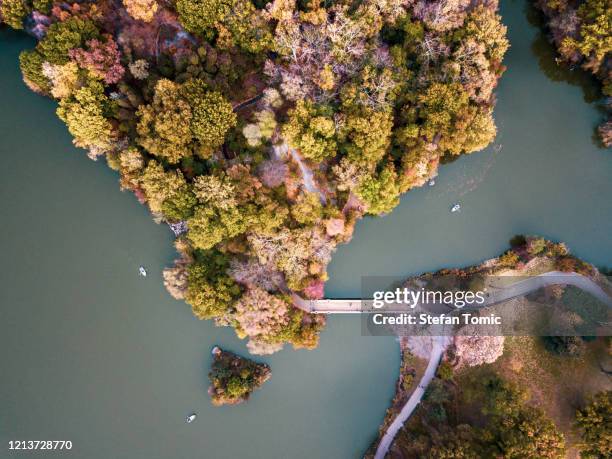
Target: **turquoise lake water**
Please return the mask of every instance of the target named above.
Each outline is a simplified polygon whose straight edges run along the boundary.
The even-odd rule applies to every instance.
[[[172,300],[161,285],[161,270],[175,258],[170,230],[152,222],[149,213],[131,194],[119,192],[117,176],[101,162],[93,162],[71,144],[71,138],[54,113],[55,104],[32,93],[21,82],[17,57],[20,50],[33,46],[32,39],[4,30],[0,31],[0,86],[4,109],[0,115],[0,152],[3,162],[0,184],[3,265],[0,277],[0,457],[42,457],[39,453],[10,455],[5,446],[9,440],[49,439],[72,440],[74,450],[61,456],[90,459],[225,458],[353,458],[362,454],[374,438],[394,390],[400,354],[394,338],[361,337],[359,318],[332,317],[316,351],[284,351],[262,360],[272,365],[273,377],[248,403],[234,407],[213,408],[206,393],[210,350],[215,344],[242,354],[247,350],[230,329],[220,329],[194,318],[186,304]],[[409,192],[391,216],[359,222],[352,242],[339,249],[330,267],[329,296],[359,296],[361,276],[413,274],[447,266],[466,266],[497,255],[515,233],[538,234],[566,242],[575,254],[599,265],[612,265],[612,152],[597,148],[591,135],[601,117],[589,86],[581,76],[553,70],[551,56],[535,27],[528,22],[523,1],[507,1],[501,6],[512,47],[504,63],[509,67],[499,86],[495,115],[500,132],[493,147],[442,167],[436,185]],[[183,418],[193,410],[200,414],[196,422],[186,426]],[[143,263],[150,275],[139,279],[136,268]],[[462,213],[449,214],[451,204],[462,203]]]

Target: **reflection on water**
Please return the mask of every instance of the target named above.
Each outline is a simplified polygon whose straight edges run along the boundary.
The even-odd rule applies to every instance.
[[[564,62],[558,59],[558,54],[554,46],[550,42],[546,35],[545,18],[542,12],[535,7],[530,1],[525,4],[525,13],[529,22],[539,30],[532,44],[533,54],[537,57],[539,66],[543,73],[553,81],[566,83],[582,88],[585,102],[593,105],[601,113],[601,123],[605,118],[607,113],[601,89],[601,84],[593,74],[577,66],[571,67]],[[605,149],[597,130],[597,126],[594,126],[590,135],[591,142],[599,148]]]
[[[554,47],[549,41],[546,35],[545,23],[545,19],[543,15],[530,1],[525,4],[525,14],[530,24],[538,28],[533,42],[531,46],[532,52],[536,56],[540,70],[549,78],[553,81],[566,83],[582,88],[585,103],[592,103],[602,100],[601,86],[597,79],[590,73],[585,71],[578,67],[572,70],[567,64],[561,61],[557,62],[558,55]]]

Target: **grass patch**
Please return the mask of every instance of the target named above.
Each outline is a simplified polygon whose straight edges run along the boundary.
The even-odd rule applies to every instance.
[[[576,409],[583,407],[586,397],[600,391],[612,389],[612,377],[604,372],[601,367],[607,368],[610,357],[606,338],[599,338],[586,343],[583,354],[579,357],[557,356],[545,349],[542,337],[506,337],[504,355],[489,367],[496,372],[527,390],[530,396],[530,403],[541,407],[564,434],[567,440],[568,448],[578,440],[574,427]],[[479,371],[476,369],[469,369],[465,372]]]

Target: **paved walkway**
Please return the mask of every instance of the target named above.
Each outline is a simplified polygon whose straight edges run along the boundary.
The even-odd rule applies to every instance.
[[[486,307],[528,294],[532,291],[551,285],[571,285],[589,293],[597,299],[612,308],[612,298],[597,284],[587,277],[577,273],[568,273],[557,271],[551,271],[537,276],[529,277],[510,285],[489,288],[489,295],[484,304],[478,306],[478,308]],[[295,306],[305,311],[314,313],[327,314],[373,313],[378,310],[362,310],[362,299],[336,299],[306,300],[293,293],[292,297]],[[406,312],[406,304],[395,306],[391,304],[385,306],[384,312]],[[499,279],[504,279],[500,275]]]
[[[488,299],[482,307],[502,302],[517,297],[546,286],[562,284],[575,286],[589,293],[608,306],[612,308],[612,298],[598,285],[590,279],[577,273],[566,273],[554,271],[528,278],[507,286],[491,287]],[[384,459],[396,435],[421,401],[427,387],[432,381],[445,349],[444,337],[434,337],[434,343],[427,368],[417,387],[405,405],[384,434],[376,450],[375,459]],[[346,300],[342,302],[333,302],[336,300],[321,300],[321,305],[315,304],[313,312],[338,313],[352,312],[355,307],[353,303],[359,300]]]
[[[503,277],[499,278],[499,286],[491,285],[488,289],[489,294],[484,304],[478,306],[478,308],[486,307],[525,295],[535,290],[552,285],[572,285],[590,294],[608,306],[612,308],[612,297],[605,292],[600,286],[587,277],[576,273],[568,273],[556,271],[551,271],[537,276],[529,277],[509,285],[503,285]],[[445,349],[444,337],[435,337],[435,339],[427,368],[417,387],[396,418],[391,424],[383,436],[375,454],[375,459],[383,459],[387,453],[396,435],[421,401],[427,387],[435,375],[436,370]],[[339,299],[306,300],[293,293],[292,297],[294,304],[299,308],[308,312],[322,314],[347,314],[370,313],[378,311],[370,309],[362,310],[362,299]],[[406,310],[406,305],[385,305],[384,312],[401,312]],[[447,305],[451,309],[455,308],[451,305]]]
[[[439,364],[445,349],[445,337],[436,336],[431,338],[434,340],[432,350],[428,364],[424,374],[420,381],[418,386],[411,395],[408,401],[402,408],[400,412],[388,428],[381,440],[377,448],[375,455],[375,459],[384,459],[395,437],[406,421],[420,402],[428,385],[434,377]]]

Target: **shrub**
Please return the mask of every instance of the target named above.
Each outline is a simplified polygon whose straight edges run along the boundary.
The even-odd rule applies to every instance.
[[[448,362],[444,361],[442,362],[441,362],[437,370],[437,375],[440,379],[445,380],[449,380],[453,378],[453,368]]]
[[[545,348],[551,353],[563,356],[578,357],[583,353],[585,346],[584,342],[580,337],[574,336],[545,336],[543,339]]]

